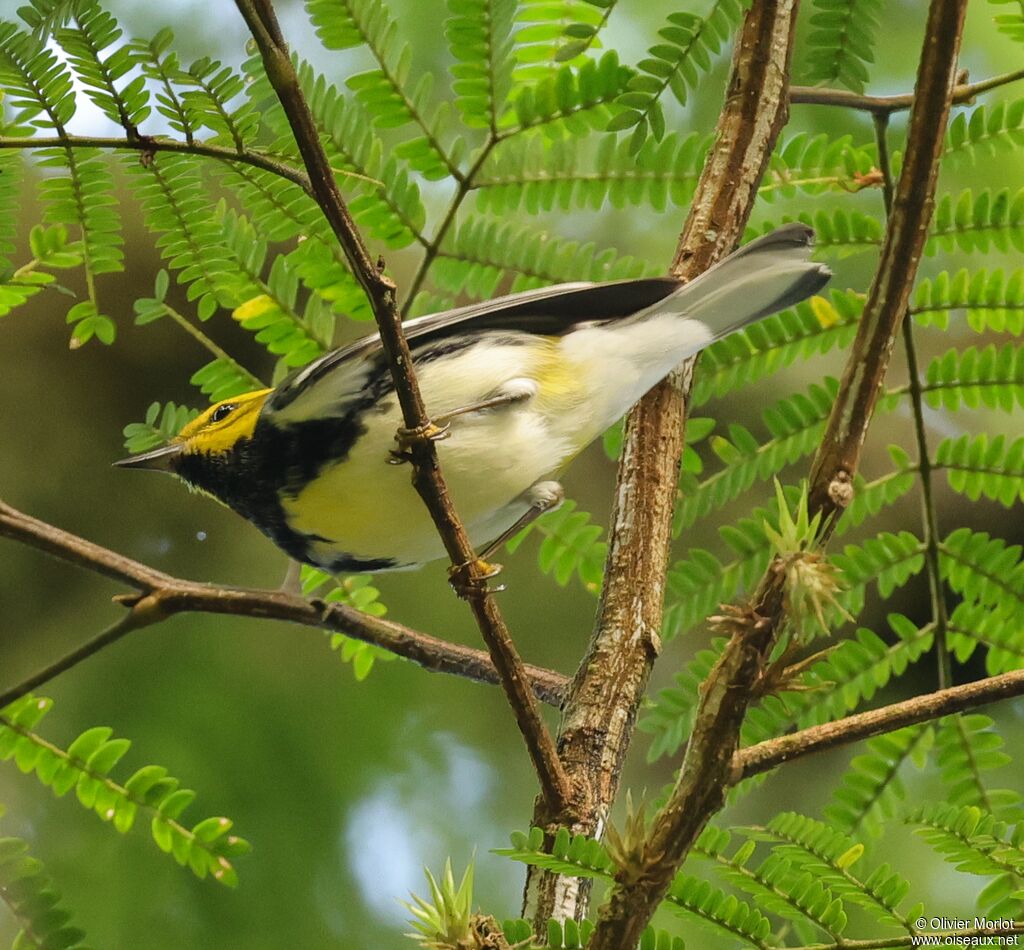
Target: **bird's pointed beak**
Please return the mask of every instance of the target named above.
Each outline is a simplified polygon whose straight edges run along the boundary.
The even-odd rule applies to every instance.
[[[145,469],[168,472],[173,471],[174,460],[183,452],[183,445],[172,443],[141,454],[136,455],[116,461],[114,465],[119,467]]]

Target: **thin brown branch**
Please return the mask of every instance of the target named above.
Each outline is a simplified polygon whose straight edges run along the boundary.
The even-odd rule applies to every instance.
[[[832,413],[811,469],[811,512],[822,511],[826,525],[834,525],[834,517],[848,499],[846,490],[857,468],[862,447],[907,305],[931,219],[940,157],[943,144],[964,11],[965,0],[932,0],[913,106],[911,110],[906,153],[892,203],[878,270],[873,280]],[[937,9],[941,10],[941,18],[935,19]]]
[[[949,111],[966,0],[931,0],[909,126],[907,152],[883,246],[879,270],[874,279],[837,399],[811,473],[811,511],[824,514],[823,541],[834,525],[833,515],[847,502],[867,427],[879,396],[892,345],[904,314],[931,216],[938,163]],[[621,869],[589,945],[592,950],[617,950],[635,945],[692,845],[709,819],[724,803],[741,726],[760,677],[785,620],[784,572],[769,569],[754,596],[747,622],[737,629],[703,685],[680,775],[667,802],[657,817],[636,861]],[[763,7],[756,3],[747,17],[756,16]],[[775,12],[781,1],[762,5]],[[750,55],[741,46],[738,56]]]
[[[0,690],[0,709],[33,691],[119,640],[128,633],[155,622],[158,618],[147,611],[137,613],[133,610],[125,614],[95,637],[11,687]]]
[[[693,365],[689,365],[650,392],[627,418],[602,597],[593,638],[567,698],[559,740],[562,759],[581,792],[568,825],[574,833],[599,834],[617,790],[622,763],[633,734],[637,710],[660,646],[659,633],[684,425],[683,399]],[[679,277],[692,279],[732,249],[741,237],[772,150],[786,119],[786,88],[796,0],[762,0],[753,5],[738,36],[724,108],[670,270]],[[580,917],[586,910],[587,891],[580,881],[530,869],[527,888],[527,912],[541,929],[549,917]],[[538,806],[533,823],[553,831],[558,817]],[[601,936],[595,946],[620,948],[635,945],[636,939]]]
[[[933,720],[947,715],[972,709],[1003,699],[1024,695],[1024,670],[1017,670],[956,687],[952,687],[779,737],[739,750],[733,758],[732,782],[768,771],[782,764],[804,756],[832,749],[911,725]]]
[[[185,142],[159,137],[122,138],[73,135],[59,135],[47,137],[0,137],[0,149],[15,149],[30,150],[50,148],[92,148],[110,150],[128,150],[140,152],[144,155],[159,152],[171,152],[213,158],[223,161],[249,165],[272,173],[299,186],[312,197],[313,190],[308,177],[303,171],[257,150],[237,150],[209,144],[194,142]]]
[[[910,398],[918,456],[917,470],[920,481],[922,524],[930,597],[939,688],[946,688],[952,684],[951,658],[948,647],[948,617],[944,597],[944,584],[940,565],[938,516],[934,502],[932,478],[933,467],[929,449],[924,414],[923,384],[919,367],[912,320],[904,314],[901,330],[904,342],[909,382],[906,388]],[[888,140],[889,113],[877,113],[873,116],[878,153],[878,159],[883,179],[883,191],[886,219],[891,216],[895,190]]]
[[[889,115],[895,112],[909,110],[913,105],[916,94],[910,93],[882,97],[862,95],[845,90],[815,87],[791,86],[790,91],[790,103],[839,107],[870,112],[877,115]],[[953,88],[952,103],[956,105],[969,103],[979,95],[992,90],[1024,79],[1024,68],[974,83],[960,83]]]
[[[269,80],[288,119],[317,200],[340,243],[354,273],[371,302],[410,440],[408,446],[414,485],[428,509],[459,578],[462,595],[469,602],[527,746],[545,797],[555,811],[563,811],[572,790],[525,674],[525,668],[487,584],[488,567],[479,561],[448,494],[432,439],[440,433],[430,422],[413,369],[412,356],[402,330],[395,284],[371,258],[338,189],[270,0],[235,0],[253,36]]]
[[[338,633],[373,644],[432,671],[452,674],[483,683],[499,683],[497,672],[487,653],[426,634],[340,604],[306,599],[281,591],[254,590],[201,584],[169,575],[24,514],[0,501],[0,537],[10,538],[133,588],[143,596],[118,599],[131,610],[103,633],[13,688],[0,692],[1,707],[106,647],[125,634],[178,613],[200,612],[280,620]],[[524,673],[534,696],[556,707],[561,703],[568,679],[553,671],[527,664]]]

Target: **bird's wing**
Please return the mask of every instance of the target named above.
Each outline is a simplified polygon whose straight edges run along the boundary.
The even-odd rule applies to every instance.
[[[491,300],[414,319],[403,323],[404,332],[414,353],[423,347],[460,334],[487,331],[508,331],[555,336],[561,335],[582,322],[608,320],[628,316],[665,298],[680,286],[680,282],[669,276],[594,284],[586,283],[567,283],[495,298]],[[268,399],[265,409],[272,413],[280,413],[290,406],[300,393],[307,393],[330,374],[333,404],[339,405],[360,393],[366,383],[370,358],[382,350],[379,335],[375,333],[342,348],[326,354],[295,373],[283,382]]]

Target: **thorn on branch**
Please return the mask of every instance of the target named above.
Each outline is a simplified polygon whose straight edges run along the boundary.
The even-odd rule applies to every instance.
[[[721,613],[707,618],[713,633],[732,639],[733,637],[742,638],[749,632],[760,630],[769,623],[769,619],[759,614],[754,604],[749,602],[743,605],[723,604],[718,605]]]
[[[621,833],[610,820],[605,835],[605,846],[609,857],[627,879],[636,880],[643,874],[646,861],[646,849],[647,833],[646,802],[642,797],[635,809],[631,792],[627,790],[626,797],[626,819]]]

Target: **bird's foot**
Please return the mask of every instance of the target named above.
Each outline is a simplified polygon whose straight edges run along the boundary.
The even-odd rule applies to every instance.
[[[418,445],[436,442],[448,438],[450,434],[450,423],[439,426],[428,419],[424,424],[413,428],[400,427],[396,432],[395,440],[398,444],[398,448],[390,452],[389,464],[403,464],[412,461],[412,449]]]
[[[504,585],[490,586],[487,582],[502,571],[502,565],[484,560],[477,558],[449,568],[449,583],[457,595],[463,599],[469,599],[487,594],[500,592],[506,589]]]

